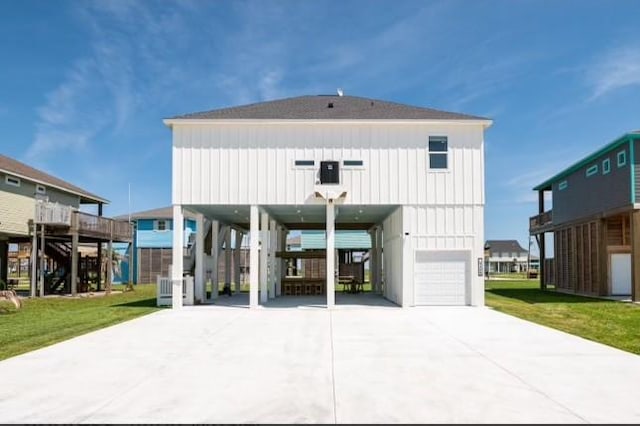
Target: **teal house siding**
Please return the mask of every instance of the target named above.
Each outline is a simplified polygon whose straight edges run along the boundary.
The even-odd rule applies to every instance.
[[[365,231],[336,231],[335,242],[335,247],[338,249],[356,249],[367,250],[371,248],[371,239],[369,234]],[[301,250],[320,249],[326,249],[326,244],[325,231],[302,231],[301,236]]]
[[[167,230],[157,231],[159,230],[154,230],[154,219],[139,219],[135,237],[136,244],[138,248],[172,248],[173,226],[173,221],[164,219],[167,223]],[[196,231],[196,220],[186,219],[184,227],[185,231],[183,240],[186,248],[190,235]]]
[[[154,224],[157,219],[140,219],[134,220],[135,224],[133,243],[133,281],[137,284],[139,274],[138,267],[138,249],[172,248],[173,230],[173,221],[169,219],[159,218],[166,221],[167,230],[158,231],[154,229]],[[114,283],[123,283],[128,281],[129,274],[128,253],[129,248],[127,244],[117,243],[114,246],[114,251],[120,255],[120,269],[119,273],[114,274]],[[184,230],[184,246],[187,246],[191,236],[196,232],[196,221],[192,219],[185,219]]]

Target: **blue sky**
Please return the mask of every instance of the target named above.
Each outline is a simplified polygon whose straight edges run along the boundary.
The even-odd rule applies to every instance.
[[[182,113],[296,95],[334,93],[339,86],[345,93],[491,117],[495,124],[486,132],[486,238],[491,239],[519,239],[526,248],[528,219],[537,210],[532,186],[629,130],[640,128],[640,39],[638,33],[639,1],[299,1],[178,1],[4,1],[0,18],[0,125],[2,129],[0,152],[40,168],[109,199],[105,214],[115,215],[128,212],[127,186],[131,183],[133,212],[170,204],[170,132],[162,123],[162,118]]]

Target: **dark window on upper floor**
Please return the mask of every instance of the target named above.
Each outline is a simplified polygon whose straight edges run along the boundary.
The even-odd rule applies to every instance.
[[[429,169],[448,169],[448,138],[445,136],[429,136]]]

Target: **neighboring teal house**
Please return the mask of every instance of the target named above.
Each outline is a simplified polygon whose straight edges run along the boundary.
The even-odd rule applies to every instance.
[[[358,230],[339,230],[335,232],[335,248],[339,250],[359,250],[366,251],[371,248],[371,237],[366,231]],[[325,230],[305,230],[301,232],[300,250],[325,249],[326,245]]]
[[[156,281],[157,275],[167,276],[172,259],[172,245],[173,215],[171,206],[144,211],[131,214],[131,219],[134,224],[133,253],[133,283],[152,283]],[[120,274],[116,274],[114,281],[127,282],[128,278],[129,265],[126,261],[127,257],[128,245],[116,246],[116,251],[121,254]],[[195,216],[185,210],[184,229],[184,243],[186,248],[192,244],[191,234],[195,234],[196,228]],[[121,215],[118,219],[127,220],[130,215]]]

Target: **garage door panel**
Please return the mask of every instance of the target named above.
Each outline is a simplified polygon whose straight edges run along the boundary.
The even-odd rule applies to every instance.
[[[469,257],[468,252],[459,251],[451,252],[438,252],[416,251],[414,267],[414,305],[465,305],[467,300],[466,294],[467,288]]]

